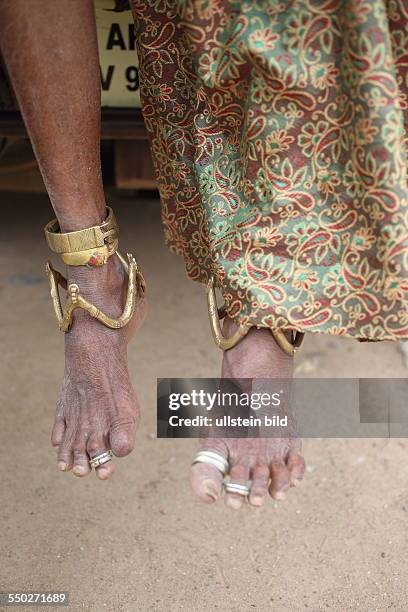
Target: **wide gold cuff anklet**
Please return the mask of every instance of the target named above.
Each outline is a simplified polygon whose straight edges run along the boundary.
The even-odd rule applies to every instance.
[[[137,265],[133,255],[127,254],[127,262],[118,252],[117,254],[128,277],[127,297],[123,311],[120,317],[116,319],[109,316],[81,296],[80,289],[77,284],[71,284],[67,286],[67,281],[58,271],[54,270],[48,261],[46,268],[50,286],[50,290],[55,313],[57,318],[60,330],[65,332],[69,331],[72,322],[74,309],[80,308],[86,311],[93,317],[108,327],[114,329],[118,329],[123,327],[128,324],[133,315],[137,298],[144,295],[146,288],[144,278]],[[64,313],[62,307],[59,293],[58,284],[67,290],[67,299]]]
[[[60,255],[65,264],[72,266],[86,266],[91,267],[104,265],[107,261],[117,250],[119,229],[112,209],[107,207],[108,214],[106,219],[101,225],[65,233],[61,233],[59,224],[57,219],[50,221],[44,228],[46,238],[49,248],[54,252]]]
[[[214,277],[212,276],[209,281],[207,287],[207,298],[209,317],[212,334],[216,345],[223,351],[229,350],[238,344],[238,342],[244,338],[252,327],[251,325],[240,324],[237,331],[229,338],[225,338],[222,331],[220,323],[220,319],[226,316],[226,312],[224,308],[218,308],[216,300]],[[300,332],[293,332],[293,342],[290,342],[283,331],[269,328],[274,340],[283,351],[293,357],[300,347],[303,341],[304,333]]]

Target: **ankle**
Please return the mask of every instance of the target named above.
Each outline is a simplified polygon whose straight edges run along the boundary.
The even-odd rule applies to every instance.
[[[104,266],[93,267],[81,266],[67,266],[67,278],[68,284],[75,283],[79,286],[82,295],[87,298],[100,295],[104,295],[108,298],[110,296],[116,297],[121,295],[124,279],[124,272],[123,267],[116,255],[112,255]]]

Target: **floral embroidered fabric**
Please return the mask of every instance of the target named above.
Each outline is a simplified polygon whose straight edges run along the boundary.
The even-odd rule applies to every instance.
[[[228,313],[239,321],[259,326],[328,333],[365,339],[390,340],[408,339],[408,217],[406,139],[408,119],[408,8],[407,0],[243,0],[151,0],[131,2],[136,24],[143,110],[160,190],[166,241],[172,251],[184,256],[189,277],[204,282],[213,274],[223,293]]]

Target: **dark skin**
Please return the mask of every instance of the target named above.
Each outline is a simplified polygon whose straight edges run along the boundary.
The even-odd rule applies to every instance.
[[[0,45],[49,196],[62,231],[71,231],[100,224],[107,215],[101,174],[100,153],[100,77],[93,0],[72,0],[68,3],[61,0],[0,0]],[[111,448],[116,456],[124,456],[132,450],[140,408],[128,372],[126,350],[128,342],[145,317],[146,303],[140,300],[131,324],[122,330],[109,330],[83,311],[75,311],[73,327],[65,336],[65,372],[51,440],[58,451],[58,468],[82,477],[90,474],[89,457]],[[282,498],[285,490],[302,478],[304,467],[297,441],[271,438],[247,440],[208,440],[202,444],[230,457],[232,478],[239,480],[253,479],[250,504],[261,505],[269,493],[277,499]],[[237,377],[290,377],[292,370],[292,359],[283,354],[268,331],[253,329],[237,347],[224,354],[222,376]],[[123,306],[125,280],[119,261],[113,255],[106,265],[98,268],[67,267],[68,281],[77,283],[86,298],[111,316],[118,316]],[[215,501],[221,493],[221,475],[211,466],[197,463],[192,470],[192,486],[197,495],[208,504]],[[115,463],[111,462],[97,469],[98,478],[105,480],[112,475]],[[230,494],[225,496],[226,505],[239,509],[243,498]],[[226,334],[232,333],[235,324],[227,318],[225,329]]]
[[[100,92],[99,63],[93,6],[90,0],[72,0],[68,3],[43,0],[32,0],[28,3],[23,0],[2,0],[0,4],[1,27],[0,34],[1,47],[49,196],[63,231],[70,231],[99,223],[105,218],[105,200],[102,182],[99,150],[100,144]],[[16,40],[25,42],[16,46]]]
[[[100,151],[100,90],[99,63],[93,2],[89,0],[73,0],[69,2],[42,0],[2,0],[0,4],[0,44],[50,199],[62,231],[71,231],[100,224],[107,215],[101,174]],[[144,317],[145,304],[140,303],[131,326],[115,332],[99,324],[83,311],[76,311],[72,330],[65,335],[65,373],[51,441],[58,449],[58,467],[63,471],[72,470],[78,477],[90,473],[88,454],[97,454],[111,447],[117,456],[124,456],[132,450],[139,409],[137,398],[130,381],[126,357],[126,346],[131,336]],[[124,277],[116,255],[104,266],[91,269],[84,267],[67,267],[68,281],[77,283],[86,298],[112,316],[118,316],[122,310]],[[98,476],[104,480],[112,474],[115,464],[111,462],[97,469]],[[24,44],[15,45],[16,40],[24,40]]]
[[[289,488],[297,485],[303,479],[305,464],[300,452],[302,444],[298,438],[217,438],[206,438],[200,442],[200,449],[215,450],[229,460],[231,466],[229,474],[233,482],[244,483],[252,481],[249,503],[253,506],[262,506],[269,495],[276,500],[283,500]],[[285,354],[276,344],[268,330],[253,328],[235,347],[224,353],[221,376],[225,378],[234,379],[246,392],[245,383],[239,384],[239,379],[290,379],[293,374],[293,358]],[[203,502],[212,503],[220,497],[222,490],[222,478],[220,472],[213,466],[200,463],[192,467],[191,481],[193,489]],[[242,507],[244,500],[240,495],[229,493],[224,496],[224,503],[230,508],[236,510]],[[236,324],[227,317],[223,327],[224,336],[230,337],[236,331]]]

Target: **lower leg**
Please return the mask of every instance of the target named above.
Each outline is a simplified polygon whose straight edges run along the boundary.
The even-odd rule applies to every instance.
[[[68,3],[45,0],[0,0],[0,45],[51,202],[63,232],[72,231],[100,224],[107,215],[101,175],[100,152],[100,76],[93,0],[72,0]],[[84,475],[89,472],[88,455],[111,447],[119,455],[124,455],[132,449],[134,430],[138,413],[137,400],[130,381],[126,363],[126,346],[131,329],[113,331],[104,327],[82,311],[75,311],[74,325],[66,337],[66,361],[64,381],[53,432],[53,442],[59,449],[59,469],[67,470],[74,466],[74,474]],[[113,255],[106,265],[97,268],[67,267],[68,281],[77,283],[84,297],[112,316],[117,316],[122,307],[123,272],[117,258]],[[98,468],[98,475],[104,479],[112,473],[113,463]],[[132,328],[140,321],[135,316]],[[139,318],[144,314],[139,307]]]
[[[105,218],[105,203],[101,176],[100,157],[100,88],[99,65],[93,5],[92,0],[72,0],[68,3],[43,0],[12,0],[0,0],[0,45],[51,202],[57,215],[62,231],[70,231],[98,224]]]

